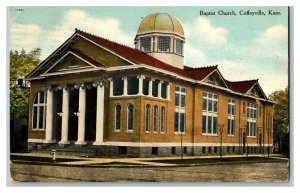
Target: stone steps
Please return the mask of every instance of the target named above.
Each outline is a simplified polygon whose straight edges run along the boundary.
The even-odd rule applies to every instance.
[[[67,145],[51,144],[53,145],[46,144],[42,144],[38,146],[36,150],[32,151],[34,152],[43,153],[50,153],[52,150],[56,150],[56,153],[62,155],[72,155],[88,157],[89,156],[94,156],[96,153],[96,149],[94,148],[92,148],[91,144],[87,143],[89,144],[83,146],[79,145],[75,145],[74,142],[70,142],[72,143]]]

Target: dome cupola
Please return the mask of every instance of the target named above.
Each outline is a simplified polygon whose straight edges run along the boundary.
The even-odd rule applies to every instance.
[[[183,27],[179,21],[174,17],[166,13],[155,13],[147,16],[143,19],[138,29],[135,39],[135,47],[140,50],[164,62],[182,69],[184,65],[184,44],[185,40]]]

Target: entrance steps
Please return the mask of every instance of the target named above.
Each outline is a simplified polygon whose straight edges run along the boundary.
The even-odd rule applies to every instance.
[[[32,152],[43,153],[49,153],[53,150],[56,150],[56,153],[59,155],[71,155],[85,157],[93,157],[95,156],[97,152],[95,148],[92,147],[92,141],[90,144],[88,141],[87,145],[75,145],[75,141],[71,141],[70,144],[66,145],[56,144],[58,143],[52,144],[41,144],[36,146],[38,147],[34,150],[32,150]]]

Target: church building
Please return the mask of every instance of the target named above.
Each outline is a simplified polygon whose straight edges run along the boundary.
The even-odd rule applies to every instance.
[[[30,84],[29,112],[28,149],[34,151],[39,151],[55,149],[62,152],[70,152],[80,154],[84,152],[99,156],[120,156],[137,157],[191,155],[218,155],[220,151],[224,154],[255,154],[273,152],[273,130],[274,102],[268,99],[257,80],[230,81],[223,77],[217,66],[212,66],[193,68],[184,65],[184,58],[185,54],[184,45],[186,41],[183,27],[178,19],[166,13],[155,13],[147,16],[143,19],[138,29],[134,40],[135,49],[78,29],[60,46],[26,77]]]

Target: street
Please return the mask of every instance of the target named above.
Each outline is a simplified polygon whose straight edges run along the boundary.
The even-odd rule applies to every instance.
[[[27,182],[287,182],[288,180],[289,170],[287,162],[273,162],[269,163],[250,163],[228,164],[216,164],[199,166],[181,167],[140,167],[142,166],[133,167],[78,167],[42,165],[11,164],[11,175],[12,181]]]

